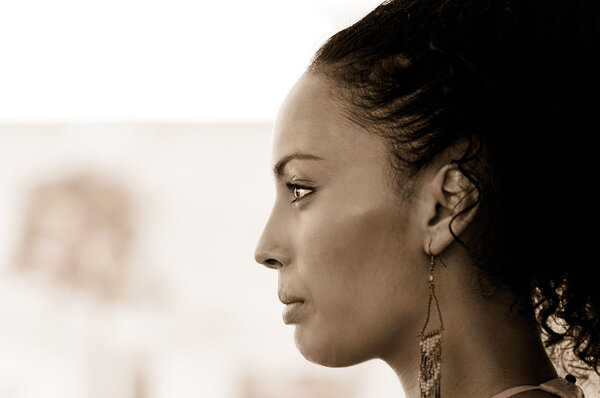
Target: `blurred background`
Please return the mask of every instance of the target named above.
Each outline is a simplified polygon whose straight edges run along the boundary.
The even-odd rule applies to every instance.
[[[352,368],[330,369],[309,363],[295,350],[292,327],[282,324],[276,273],[253,262],[254,249],[275,198],[271,170],[271,125],[283,97],[305,68],[315,50],[330,35],[368,13],[379,1],[266,1],[106,0],[0,1],[0,279],[0,398],[128,398],[199,397],[234,398],[403,397],[396,375],[383,362],[373,361]]]

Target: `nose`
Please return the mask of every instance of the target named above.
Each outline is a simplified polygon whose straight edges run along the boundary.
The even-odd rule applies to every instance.
[[[284,266],[277,260],[272,258],[269,258],[267,254],[261,253],[256,253],[255,256],[255,261],[269,268],[276,270],[280,269],[280,268]]]
[[[281,268],[288,263],[283,255],[283,250],[274,245],[274,243],[267,234],[267,228],[265,228],[256,248],[255,253],[255,261],[269,268],[277,270]]]
[[[260,238],[255,251],[255,261],[269,268],[277,270],[290,263],[290,258],[289,254],[290,246],[286,238],[287,235],[285,229],[284,220],[273,212],[272,212]]]

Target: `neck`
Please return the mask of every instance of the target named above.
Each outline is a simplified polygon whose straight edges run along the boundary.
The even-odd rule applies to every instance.
[[[444,284],[436,285],[436,291],[439,301],[444,323],[442,342],[441,392],[444,398],[472,396],[487,398],[516,385],[532,384],[536,385],[558,376],[543,347],[533,313],[529,317],[508,311],[513,296],[494,296],[492,300],[484,300],[477,290],[460,289],[452,282],[444,288]],[[413,338],[409,336],[396,343],[382,358],[394,369],[400,380],[407,398],[419,398],[418,371],[420,364],[419,343],[416,330]],[[432,318],[436,317],[435,311],[432,304]],[[422,307],[426,308],[426,300]]]

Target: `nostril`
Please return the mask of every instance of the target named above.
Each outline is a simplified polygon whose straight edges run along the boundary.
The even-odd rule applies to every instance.
[[[279,253],[272,250],[261,250],[263,249],[255,251],[255,261],[260,264],[272,269],[278,269],[284,266],[284,264],[287,264],[287,258]]]
[[[282,265],[280,262],[274,259],[268,259],[263,262],[263,264],[266,266],[273,269],[277,269],[281,267]]]

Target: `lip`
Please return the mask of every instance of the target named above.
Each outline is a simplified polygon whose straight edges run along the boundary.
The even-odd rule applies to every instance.
[[[286,304],[286,305],[298,302],[304,302],[304,299],[298,296],[297,296],[281,291],[278,292],[278,297],[281,303]]]
[[[291,324],[298,323],[301,315],[304,308],[304,301],[297,301],[291,302],[286,304],[282,312],[282,317],[285,324]]]

